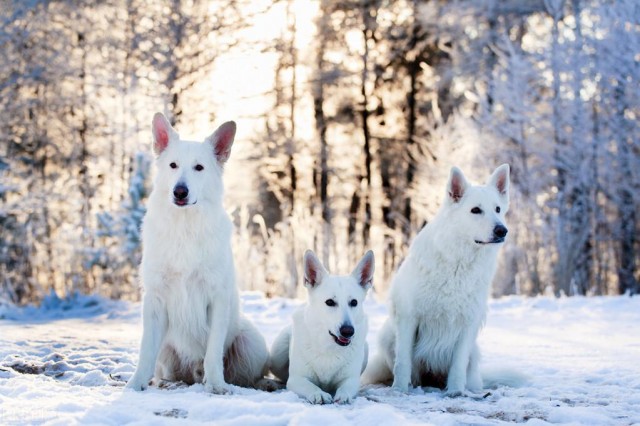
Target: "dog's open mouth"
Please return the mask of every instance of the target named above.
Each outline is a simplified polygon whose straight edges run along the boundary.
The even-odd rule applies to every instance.
[[[494,244],[502,243],[506,240],[505,239],[504,237],[498,237],[500,238],[495,238],[490,241],[483,241],[475,240],[476,243],[481,245]]]
[[[351,340],[352,339],[341,336],[339,337],[335,335],[329,331],[329,333],[333,338],[336,343],[341,346],[348,346],[350,343]]]
[[[182,207],[195,205],[198,202],[196,201],[192,203],[189,203],[188,200],[184,199],[174,199],[174,204],[177,206]]]

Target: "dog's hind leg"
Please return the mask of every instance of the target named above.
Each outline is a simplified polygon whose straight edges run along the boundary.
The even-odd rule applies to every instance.
[[[160,354],[156,365],[155,378],[162,382],[183,382],[188,385],[196,383],[202,383],[204,376],[203,360],[195,361],[187,361],[182,359],[174,347],[170,345],[165,345]]]
[[[266,373],[267,363],[269,355],[265,341],[263,337],[251,322],[244,317],[240,317],[239,322],[238,333],[226,353],[224,359],[224,373],[225,381],[238,386],[247,387],[255,387],[259,381],[263,378]]]
[[[274,375],[283,382],[286,383],[289,376],[289,353],[291,340],[292,326],[288,326],[282,330],[276,338],[272,346],[269,361],[269,368]]]
[[[155,370],[155,378],[162,381],[176,381],[179,374],[180,366],[180,361],[177,353],[173,347],[169,345],[165,345],[161,351],[158,357]]]

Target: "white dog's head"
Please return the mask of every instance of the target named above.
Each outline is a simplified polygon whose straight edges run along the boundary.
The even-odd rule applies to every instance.
[[[466,239],[471,243],[480,246],[485,246],[503,243],[508,231],[505,225],[505,215],[509,207],[509,164],[503,164],[495,170],[485,185],[475,186],[468,183],[461,170],[456,167],[451,168],[444,205],[441,213],[447,216],[447,222],[452,225],[446,231],[455,233],[458,237]]]
[[[309,294],[309,302],[305,312],[305,320],[309,327],[318,333],[317,339],[330,339],[340,346],[348,346],[354,338],[366,338],[367,320],[362,306],[367,291],[372,285],[374,269],[374,256],[372,251],[367,252],[350,275],[338,276],[329,274],[315,255],[311,250],[306,250],[304,257],[304,282]]]
[[[182,140],[163,114],[157,112],[153,119],[152,127],[153,137],[153,150],[156,157],[157,172],[154,184],[154,190],[161,197],[177,208],[186,208],[209,203],[221,203],[223,190],[222,179],[222,171],[224,163],[228,160],[236,131],[236,125],[232,121],[222,124],[213,134],[206,138],[204,143],[186,141]]]

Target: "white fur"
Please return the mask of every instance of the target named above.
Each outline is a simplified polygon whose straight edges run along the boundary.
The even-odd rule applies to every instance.
[[[484,387],[478,365],[480,355],[476,340],[486,317],[489,292],[496,267],[497,254],[501,244],[491,241],[500,240],[493,234],[497,226],[504,226],[504,218],[509,206],[509,166],[505,164],[496,169],[485,186],[471,186],[458,168],[452,168],[443,205],[434,219],[423,228],[412,243],[407,257],[401,265],[392,282],[390,293],[390,317],[382,327],[379,337],[380,350],[363,375],[363,383],[377,383],[392,382],[396,390],[407,392],[410,385],[417,386],[433,385],[441,387],[445,385],[448,395],[461,395],[467,390],[478,391]],[[471,213],[474,207],[479,208],[483,213]]]
[[[371,251],[367,252],[351,275],[345,276],[330,275],[310,250],[305,255],[305,281],[309,294],[308,304],[294,313],[292,326],[285,328],[274,341],[271,352],[270,367],[275,376],[286,382],[287,388],[303,397],[312,403],[349,403],[355,398],[360,386],[360,376],[366,365],[368,351],[366,342],[367,326],[367,319],[362,306],[368,289],[371,285],[374,268],[374,257]],[[347,346],[341,346],[332,335],[341,337],[341,328],[345,325],[351,325],[355,331]],[[333,300],[336,306],[327,306],[326,300]],[[350,306],[354,300],[358,305]]]
[[[143,254],[141,273],[144,288],[143,305],[143,330],[138,367],[126,387],[138,390],[146,389],[153,375],[162,380],[182,380],[188,383],[204,382],[207,392],[224,393],[228,391],[227,382],[243,386],[254,386],[264,375],[268,354],[264,339],[250,322],[241,316],[230,242],[232,225],[222,205],[223,186],[222,167],[228,156],[235,133],[235,122],[225,123],[203,143],[182,141],[162,114],[155,114],[153,125],[157,172],[143,224]],[[179,184],[189,190],[184,205],[178,205],[173,192]]]

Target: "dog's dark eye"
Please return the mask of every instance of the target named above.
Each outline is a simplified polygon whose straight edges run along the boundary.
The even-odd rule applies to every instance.
[[[325,302],[326,305],[330,307],[335,307],[337,305],[335,301],[332,299],[327,299]]]
[[[356,307],[358,305],[358,301],[356,299],[352,299],[349,303],[349,306],[352,307]]]
[[[170,163],[170,168],[175,169],[178,167],[176,163],[175,162],[171,162],[173,163]]]
[[[202,165],[198,164],[193,168],[197,171],[201,171],[205,168]]]
[[[471,209],[471,213],[474,214],[481,214],[482,212],[482,211],[479,207],[475,207]]]
[[[501,209],[498,205],[495,210],[497,212],[495,213],[500,213]]]

